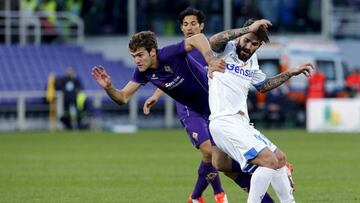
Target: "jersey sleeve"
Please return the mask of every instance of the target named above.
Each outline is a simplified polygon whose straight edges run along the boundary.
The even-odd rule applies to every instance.
[[[252,85],[255,87],[259,87],[265,83],[266,79],[266,75],[261,71],[259,67],[256,53],[254,53],[250,60],[251,69],[255,72],[252,73],[254,74],[252,78]]]
[[[163,61],[173,60],[172,59],[173,57],[180,56],[186,56],[187,52],[185,49],[185,42],[183,39],[181,42],[174,44],[166,46],[158,50],[158,58]]]
[[[135,70],[133,74],[133,76],[131,80],[132,81],[138,83],[142,85],[145,85],[148,81],[149,83],[149,81],[145,75],[145,74],[141,72],[136,68],[135,69]]]

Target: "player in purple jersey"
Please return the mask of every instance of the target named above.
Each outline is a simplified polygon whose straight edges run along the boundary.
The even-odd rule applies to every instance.
[[[225,66],[224,61],[214,57],[209,45],[209,42],[203,34],[197,34],[187,38],[178,43],[167,46],[161,49],[157,49],[156,37],[154,33],[149,31],[143,31],[132,36],[129,43],[129,50],[137,66],[132,79],[126,86],[119,90],[114,87],[111,82],[111,78],[106,72],[105,68],[101,66],[97,66],[92,69],[92,74],[98,83],[115,102],[121,105],[127,103],[134,93],[143,85],[150,82],[162,90],[180,103],[185,104],[195,112],[199,118],[207,119],[209,115],[208,97],[207,70],[190,56],[189,57],[188,52],[195,48],[200,52],[211,70],[224,70]],[[206,176],[209,180],[215,178],[210,173],[217,174],[211,164],[202,166],[202,170],[206,172]],[[219,193],[223,192],[220,184],[218,189]],[[204,129],[208,130],[206,122],[205,128],[200,128],[200,130]],[[223,200],[226,200],[226,196],[224,196]]]
[[[202,196],[203,193],[210,183],[213,189],[215,199],[217,203],[223,203],[226,198],[225,194],[221,186],[220,178],[217,171],[213,167],[211,163],[211,145],[207,118],[193,110],[189,107],[178,102],[176,102],[176,108],[180,122],[184,127],[192,144],[202,153],[201,162],[198,168],[198,177],[194,188],[189,198],[189,203],[198,202],[203,202],[204,200]],[[181,26],[181,29],[184,34],[185,38],[187,38],[199,33],[203,30],[204,26],[205,15],[200,11],[192,8],[188,8],[178,15],[178,20]],[[158,100],[163,93],[160,89],[157,89],[153,96],[148,99],[147,100],[144,105],[144,114],[148,115],[150,113],[150,109]],[[206,62],[199,51],[194,49],[188,53],[188,57],[200,64],[203,67],[207,66]],[[207,103],[204,99],[201,101]],[[203,72],[204,76],[207,72]]]
[[[194,189],[189,199],[189,203],[196,202],[202,202],[203,200],[202,194],[210,182],[214,190],[215,198],[218,202],[223,202],[223,192],[217,193],[218,189],[221,184],[218,174],[211,165],[211,158],[212,160],[211,150],[212,146],[210,141],[211,137],[208,127],[208,119],[199,114],[188,106],[182,104],[176,101],[176,108],[178,115],[180,121],[184,127],[188,135],[190,140],[195,147],[199,149],[202,155],[202,159],[198,171],[198,178]],[[178,19],[180,26],[185,38],[201,33],[204,27],[205,15],[200,11],[193,8],[188,8],[180,13]],[[227,158],[229,162],[233,162],[234,168],[229,170],[240,171],[240,173],[224,173],[231,178],[242,188],[246,191],[248,191],[250,187],[251,174],[242,173],[237,163],[229,158]],[[144,114],[148,115],[152,106],[156,104],[159,98],[164,93],[158,88],[153,95],[148,99],[146,101],[143,108],[144,110]],[[195,49],[188,53],[188,57],[194,59],[198,63],[205,67],[207,64],[200,52]],[[274,202],[267,193],[262,202]],[[215,156],[218,160],[225,157]],[[215,177],[210,179],[206,177],[210,176]],[[208,171],[205,171],[207,167]]]

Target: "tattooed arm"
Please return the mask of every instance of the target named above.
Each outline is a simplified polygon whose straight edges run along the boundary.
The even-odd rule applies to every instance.
[[[262,93],[263,93],[267,92],[279,86],[285,82],[293,76],[294,76],[298,75],[302,73],[306,76],[309,77],[310,75],[311,69],[315,68],[309,63],[306,64],[303,64],[297,67],[298,68],[293,68],[289,70],[279,74],[273,77],[268,79],[264,84],[256,89]]]
[[[263,19],[262,20],[258,20],[249,26],[236,29],[227,30],[216,34],[211,37],[210,40],[210,44],[213,51],[218,52],[222,52],[225,48],[227,42],[237,38],[245,34],[252,32],[256,32],[260,27],[261,26],[267,27],[271,25],[271,22],[267,20]]]

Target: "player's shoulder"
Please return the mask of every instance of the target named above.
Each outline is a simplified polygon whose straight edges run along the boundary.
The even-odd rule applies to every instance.
[[[217,56],[223,57],[231,53],[236,53],[236,45],[235,41],[228,41],[225,46],[224,50],[221,52],[216,53],[219,55]]]
[[[184,40],[180,40],[182,41],[176,43],[170,44],[161,48],[157,50],[157,58],[162,61],[166,61],[170,59],[174,59],[174,57],[184,57],[187,52],[186,51],[184,46]]]

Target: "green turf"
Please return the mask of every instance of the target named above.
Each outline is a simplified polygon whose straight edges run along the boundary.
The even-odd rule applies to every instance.
[[[110,202],[133,203],[170,203],[185,202],[193,186],[200,157],[199,153],[191,145],[183,130],[143,130],[135,134],[117,134],[101,132],[61,132],[55,133],[37,132],[15,133],[0,133],[0,202],[37,203],[66,202],[77,203],[82,202],[91,203]],[[294,179],[297,187],[295,195],[297,202],[360,202],[360,146],[360,134],[310,134],[300,130],[285,130],[283,131],[263,131],[270,139],[286,152],[295,169]],[[246,195],[226,177],[222,176],[223,185],[228,195],[229,203],[246,202]],[[208,203],[214,202],[211,189],[209,187],[204,195]]]

